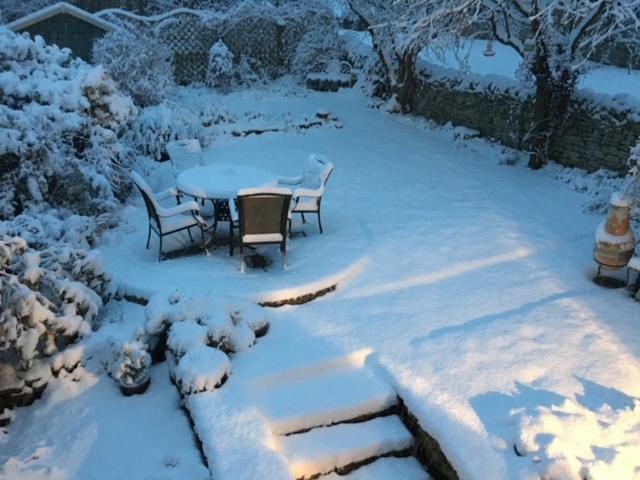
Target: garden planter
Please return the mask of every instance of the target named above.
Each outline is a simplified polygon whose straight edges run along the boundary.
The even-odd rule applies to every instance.
[[[125,396],[129,396],[141,394],[145,393],[150,384],[150,374],[147,378],[140,383],[136,384],[125,384],[119,381],[119,386],[121,393]]]

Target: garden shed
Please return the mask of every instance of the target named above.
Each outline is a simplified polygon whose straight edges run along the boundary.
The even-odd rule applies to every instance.
[[[70,48],[75,55],[87,61],[91,61],[91,53],[94,42],[103,35],[118,28],[117,26],[86,11],[65,2],[60,2],[9,23],[7,27],[16,32],[29,32],[32,36],[41,35],[47,43]]]

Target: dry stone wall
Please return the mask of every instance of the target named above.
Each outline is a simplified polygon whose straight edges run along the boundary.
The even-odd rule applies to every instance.
[[[516,87],[496,86],[490,83],[476,84],[455,79],[424,76],[411,102],[412,111],[441,124],[449,122],[455,125],[464,126],[478,131],[480,135],[500,142],[504,145],[520,149],[526,149],[526,135],[532,123],[533,114],[532,97]],[[627,170],[626,164],[631,148],[640,136],[640,109],[635,102],[627,102],[622,97],[619,102],[608,101],[602,102],[602,98],[591,98],[579,92],[566,121],[551,149],[550,155],[552,159],[566,166],[578,167],[593,171],[603,167],[624,174]]]

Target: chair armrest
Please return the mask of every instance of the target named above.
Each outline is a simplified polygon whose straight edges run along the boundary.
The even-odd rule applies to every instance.
[[[190,201],[175,206],[171,208],[161,208],[157,209],[158,216],[166,218],[177,215],[183,213],[194,212],[198,215],[200,209],[199,204],[195,201]]]
[[[181,193],[174,187],[172,187],[167,189],[160,192],[154,193],[154,197],[159,201],[169,198],[174,197],[180,197]]]
[[[322,188],[315,189],[299,188],[294,190],[293,195],[294,198],[304,197],[313,198],[318,198],[322,196],[324,192],[324,188],[320,187]]]
[[[296,177],[279,177],[277,178],[277,182],[278,184],[289,185],[297,185],[301,184],[303,179],[301,175]]]

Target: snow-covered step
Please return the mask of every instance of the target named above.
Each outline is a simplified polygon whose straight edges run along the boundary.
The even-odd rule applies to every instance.
[[[277,385],[260,393],[258,400],[259,407],[268,420],[274,433],[283,434],[300,431],[320,426],[324,426],[373,414],[389,409],[397,403],[397,393],[387,384],[376,378],[369,369],[355,366],[343,366],[345,367],[331,369],[312,376]]]
[[[392,453],[405,451],[413,445],[413,437],[396,415],[384,417],[379,417],[365,422],[346,424],[317,428],[304,433],[278,437],[279,449],[287,460],[293,474],[297,478],[312,478],[318,475],[328,473],[349,465]]]
[[[384,457],[377,460],[370,464],[365,465],[345,475],[340,475],[333,473],[321,477],[321,480],[421,480],[430,480],[431,478],[418,461],[413,457],[404,457],[400,458],[392,457]]]

